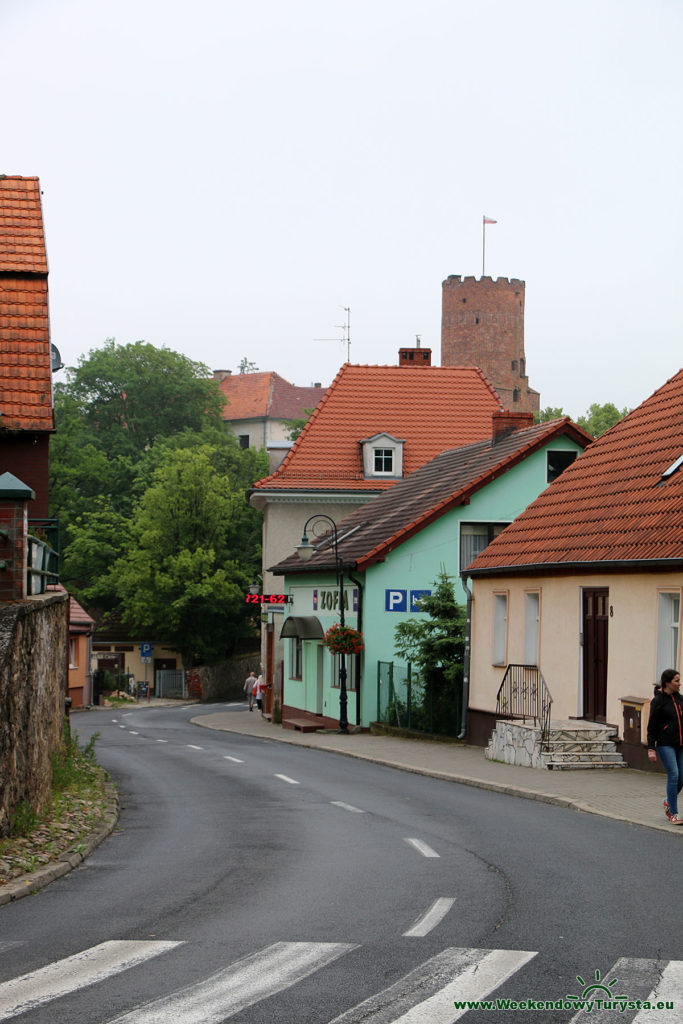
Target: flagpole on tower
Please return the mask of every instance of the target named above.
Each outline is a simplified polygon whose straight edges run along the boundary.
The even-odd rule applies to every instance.
[[[485,275],[485,230],[487,224],[495,224],[498,222],[483,215],[483,229],[482,252],[482,277],[486,276]]]

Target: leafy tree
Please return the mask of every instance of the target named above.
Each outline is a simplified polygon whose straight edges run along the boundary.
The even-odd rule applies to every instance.
[[[534,414],[534,422],[538,424],[548,422],[563,417],[565,414],[561,407],[551,407],[549,406],[544,409],[539,411]]]
[[[424,691],[424,700],[433,710],[433,731],[451,735],[459,732],[465,643],[465,609],[456,602],[453,582],[442,567],[434,583],[432,594],[421,599],[421,608],[426,617],[406,619],[395,627],[395,649],[397,654],[417,667]]]
[[[586,415],[578,418],[577,423],[582,429],[596,438],[608,430],[631,411],[626,407],[620,411],[612,402],[601,405],[597,403],[592,403],[587,411]]]
[[[186,665],[216,662],[230,653],[237,638],[248,630],[248,618],[243,594],[259,564],[257,547],[251,553],[235,545],[235,521],[239,521],[245,501],[243,490],[233,488],[228,475],[217,473],[214,464],[220,453],[208,446],[169,451],[154,475],[153,483],[145,492],[130,527],[131,545],[115,566],[117,590],[124,607],[124,620],[139,634],[145,631],[164,637],[180,651]]]
[[[288,435],[288,439],[292,441],[296,441],[304,427],[314,410],[314,408],[303,408],[304,417],[294,418],[286,421],[289,427]]]

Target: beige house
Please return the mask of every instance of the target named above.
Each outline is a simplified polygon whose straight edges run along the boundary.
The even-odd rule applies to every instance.
[[[495,723],[498,693],[509,666],[537,666],[552,698],[552,718],[616,726],[623,755],[632,766],[647,767],[645,732],[652,689],[663,669],[681,666],[681,599],[683,591],[683,371],[679,371],[661,389],[595,442],[461,573],[472,594],[472,609],[468,737],[474,742],[486,743]]]

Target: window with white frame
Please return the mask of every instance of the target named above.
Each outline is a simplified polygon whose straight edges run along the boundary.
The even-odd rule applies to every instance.
[[[75,638],[70,638],[69,643],[69,668],[77,668],[76,653],[76,642]]]
[[[347,675],[346,684],[347,690],[354,691],[357,689],[357,659],[356,655],[345,655],[345,662]],[[340,655],[332,654],[331,682],[332,688],[340,688],[339,674],[340,662]]]
[[[658,596],[658,619],[656,679],[658,683],[662,673],[666,668],[678,668],[678,657],[681,603],[680,592],[660,592]]]
[[[375,474],[384,474],[393,475],[393,449],[389,448],[373,448],[374,462],[374,470]]]
[[[460,570],[464,569],[485,549],[488,544],[504,530],[508,523],[478,523],[462,522],[460,526]]]
[[[540,594],[536,592],[526,592],[525,597],[525,627],[524,650],[524,664],[538,666],[539,648],[540,604]]]
[[[290,639],[290,678],[295,679],[302,679],[302,660],[303,642],[301,637],[297,637]]]
[[[493,620],[493,665],[506,665],[507,640],[508,600],[507,593],[496,593],[494,597]]]

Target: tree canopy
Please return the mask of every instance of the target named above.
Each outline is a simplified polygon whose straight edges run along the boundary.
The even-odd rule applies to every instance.
[[[620,411],[613,403],[598,404],[592,403],[584,416],[577,417],[576,424],[596,438],[609,429],[631,411],[626,407]],[[536,423],[543,423],[560,418],[566,415],[561,407],[553,407],[549,406],[535,414],[534,419]]]
[[[62,541],[62,581],[99,621],[109,616],[126,619],[133,636],[154,635],[173,642],[191,664],[202,658],[216,660],[225,656],[246,622],[236,597],[260,566],[261,514],[247,505],[246,490],[268,470],[266,452],[242,448],[221,417],[223,397],[208,368],[180,354],[141,342],[122,346],[109,338],[102,349],[91,351],[55,390],[56,434],[51,445],[51,515],[60,518]]]

